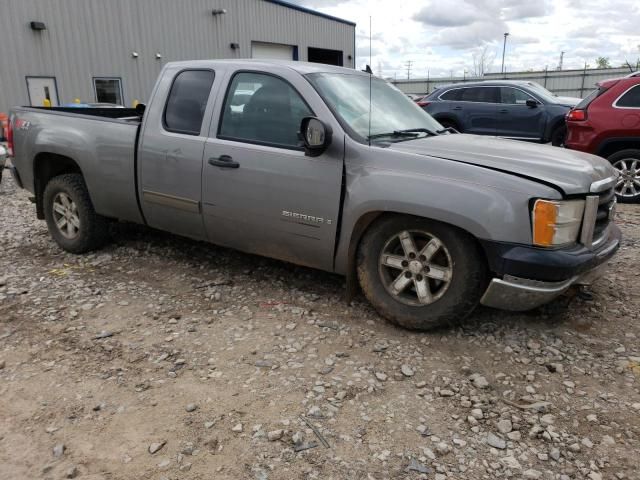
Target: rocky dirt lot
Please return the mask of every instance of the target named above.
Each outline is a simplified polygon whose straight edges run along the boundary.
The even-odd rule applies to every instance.
[[[640,479],[640,269],[640,206],[620,206],[618,220],[625,234],[624,247],[611,263],[610,272],[593,286],[593,298],[563,298],[543,310],[518,315],[481,308],[460,327],[424,334],[403,331],[382,320],[361,298],[349,306],[343,299],[344,279],[332,275],[223,249],[134,226],[114,225],[114,243],[94,255],[66,255],[53,243],[25,193],[4,178],[0,190],[0,479],[388,479]]]

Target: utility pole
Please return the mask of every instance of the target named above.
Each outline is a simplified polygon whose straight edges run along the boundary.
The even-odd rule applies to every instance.
[[[410,60],[405,63],[407,71],[407,79],[410,79],[410,75],[413,62],[413,61]]]
[[[565,52],[566,51],[561,51],[559,62],[559,64],[557,70],[562,70],[563,66],[563,59]]]
[[[504,35],[503,47],[502,58],[502,62],[501,73],[505,74],[505,55],[507,38],[510,34],[507,32],[505,32]]]

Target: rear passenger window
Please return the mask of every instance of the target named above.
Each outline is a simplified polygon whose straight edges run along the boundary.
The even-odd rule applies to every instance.
[[[616,107],[631,108],[640,108],[640,85],[637,85],[629,90],[620,97],[616,103]]]
[[[440,95],[440,99],[448,101],[455,101],[459,100],[460,95],[462,91],[461,89],[452,89]]]
[[[291,85],[282,79],[271,75],[246,72],[235,74],[228,91],[219,130],[219,137],[252,143],[267,144],[291,148],[300,146],[298,135],[302,118],[313,115],[311,110],[298,93]]]
[[[209,70],[187,70],[178,74],[175,78],[168,97],[163,118],[165,129],[172,132],[194,135],[200,134],[204,114],[214,79],[214,72]]]
[[[469,102],[490,103],[498,103],[499,93],[499,89],[496,87],[470,87],[462,90],[462,94],[460,100]]]

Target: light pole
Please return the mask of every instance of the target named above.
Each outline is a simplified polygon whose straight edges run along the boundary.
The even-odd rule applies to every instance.
[[[509,33],[505,32],[504,34],[503,50],[502,55],[502,64],[501,73],[505,73],[505,66],[504,68],[505,56],[506,46],[507,38],[509,35]]]

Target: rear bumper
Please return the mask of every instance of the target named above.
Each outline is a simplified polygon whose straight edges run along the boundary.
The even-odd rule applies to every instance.
[[[496,272],[498,276],[491,281],[481,300],[483,305],[506,310],[519,311],[532,309],[547,303],[562,294],[573,285],[588,285],[603,274],[606,269],[605,262],[613,256],[620,246],[621,234],[617,226],[612,225],[607,240],[595,250],[589,250],[583,247],[578,247],[568,250],[545,250],[533,247],[517,246],[507,248],[503,245],[494,248],[494,251],[500,251],[499,258],[489,258],[489,264],[501,265],[500,271]],[[487,246],[485,241],[485,251],[487,251]]]

